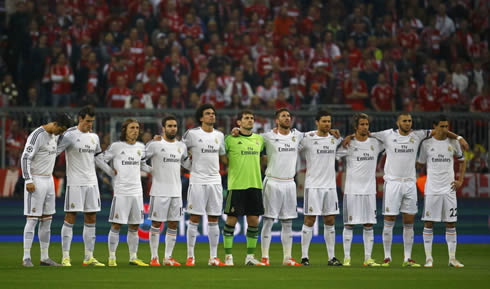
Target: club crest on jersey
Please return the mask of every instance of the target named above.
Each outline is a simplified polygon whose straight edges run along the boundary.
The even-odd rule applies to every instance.
[[[30,153],[33,151],[33,147],[32,146],[28,146],[26,149],[27,152]]]
[[[387,207],[385,211],[388,212],[389,212],[389,208]]]
[[[92,145],[93,144],[95,144],[95,142],[94,138],[91,138]]]
[[[349,221],[352,221],[353,217],[352,219],[352,216],[349,216]]]
[[[141,156],[141,152],[142,151],[138,150],[137,151],[138,156]]]
[[[448,151],[451,152],[452,152],[452,147],[450,146],[448,146]]]
[[[218,144],[218,140],[219,139],[215,138],[215,143]]]
[[[313,132],[312,132],[308,135],[312,137],[316,134]]]
[[[331,144],[335,144],[335,141],[332,137],[331,142]]]
[[[156,217],[157,215],[157,213],[155,211],[153,214],[153,217]]]
[[[70,203],[72,204],[70,205],[73,210],[75,208],[75,204],[74,203]]]
[[[235,208],[233,206],[230,211],[232,213],[236,212],[235,211]]]
[[[409,139],[410,143],[412,143],[412,145],[415,141],[413,137],[410,137],[410,141]]]
[[[31,212],[32,211],[34,214],[36,212],[36,208],[32,208]]]
[[[313,208],[310,206],[308,210],[310,213],[313,212]]]
[[[119,217],[120,216],[116,213],[115,215],[115,219],[118,219]]]
[[[293,136],[292,139],[293,142],[297,141],[296,140],[295,136]]]
[[[374,150],[374,146],[372,145],[371,144],[370,148],[373,152]]]
[[[427,217],[431,216],[430,215],[429,211],[427,211],[426,214]]]
[[[192,204],[189,204],[189,209],[192,209]]]
[[[178,152],[181,153],[181,148],[178,148]]]
[[[259,145],[259,143],[256,139],[256,143],[255,141],[256,145]]]

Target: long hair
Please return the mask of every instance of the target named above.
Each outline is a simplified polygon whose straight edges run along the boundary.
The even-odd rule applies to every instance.
[[[135,119],[129,118],[124,121],[121,128],[120,141],[126,141],[126,133],[128,125],[132,123],[140,123]]]
[[[365,119],[369,120],[369,116],[367,114],[363,113],[356,113],[352,118],[352,124],[355,132],[356,131],[357,131],[358,126],[361,119]]]

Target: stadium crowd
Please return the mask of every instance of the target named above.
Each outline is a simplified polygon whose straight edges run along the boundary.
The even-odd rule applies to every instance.
[[[355,110],[398,111],[490,111],[488,83],[488,1],[478,0],[442,1],[400,0],[328,1],[226,0],[222,1],[162,0],[46,0],[8,1],[2,29],[1,87],[3,106],[73,106],[92,104],[100,107],[133,108],[195,108],[201,103],[212,103],[218,108],[259,108],[276,109],[282,107],[297,109],[319,104],[346,104]]]

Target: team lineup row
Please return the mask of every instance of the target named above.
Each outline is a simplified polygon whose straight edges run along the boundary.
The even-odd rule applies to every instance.
[[[59,115],[54,121],[39,127],[30,134],[23,152],[21,166],[25,181],[24,204],[25,224],[23,267],[33,267],[30,253],[37,223],[41,252],[41,266],[59,266],[48,254],[52,216],[55,212],[53,173],[56,156],[65,151],[67,183],[64,209],[65,217],[61,232],[63,256],[61,266],[71,266],[70,248],[77,211],[84,213],[83,237],[85,249],[83,265],[106,266],[94,258],[96,212],[100,211],[100,199],[95,169],[96,165],[112,177],[114,192],[109,219],[111,227],[108,237],[109,258],[107,266],[117,266],[116,255],[121,225],[128,225],[127,239],[130,265],[149,266],[137,257],[139,239],[137,231],[144,218],[140,170],[152,173],[152,185],[150,196],[149,218],[152,222],[150,230],[151,266],[160,266],[158,252],[161,224],[167,222],[163,266],[181,266],[172,256],[176,240],[178,222],[182,214],[181,181],[181,167],[190,170],[190,183],[187,195],[187,213],[191,216],[187,231],[187,266],[195,266],[194,248],[201,216],[207,215],[210,250],[209,266],[233,266],[233,236],[238,216],[247,216],[247,255],[244,264],[254,266],[268,266],[273,220],[280,219],[284,266],[310,266],[308,252],[317,215],[322,216],[329,266],[351,266],[350,250],[354,225],[363,225],[364,266],[390,266],[392,236],[396,215],[403,214],[404,267],[421,267],[411,257],[414,236],[413,225],[417,211],[416,166],[426,164],[428,176],[425,191],[423,215],[424,227],[425,267],[432,267],[432,222],[445,222],[450,266],[464,267],[456,258],[456,227],[457,213],[456,190],[462,185],[466,164],[461,150],[469,146],[463,138],[448,131],[448,120],[442,115],[435,120],[432,130],[412,130],[412,119],[409,113],[401,113],[396,120],[398,128],[373,133],[369,132],[369,117],[361,112],[352,118],[354,134],[343,138],[331,127],[332,115],[326,111],[319,111],[315,119],[317,130],[303,133],[291,128],[292,116],[288,109],[279,109],[275,114],[276,129],[260,135],[253,133],[254,115],[252,111],[242,110],[237,117],[238,127],[227,137],[214,128],[216,116],[213,105],[205,104],[197,109],[195,117],[200,126],[186,131],[181,141],[176,140],[178,126],[176,117],[168,116],[162,120],[162,134],[146,145],[139,142],[139,122],[129,118],[123,123],[119,141],[113,143],[102,153],[97,135],[91,132],[95,116],[93,108],[85,107],[78,113],[78,126],[72,127],[68,115]],[[371,256],[374,240],[373,226],[376,222],[376,167],[379,154],[384,151],[387,156],[385,167],[383,206],[384,223],[383,234],[384,260],[380,265]],[[297,218],[296,186],[294,179],[299,155],[306,160],[304,203],[304,222],[301,241],[302,253],[301,262],[296,262],[291,253],[293,243],[292,220]],[[344,226],[343,233],[344,263],[335,257],[335,217],[339,212],[336,184],[335,161],[344,157],[347,169],[343,205]],[[220,161],[228,166],[228,189],[224,211],[227,217],[223,230],[224,262],[219,259],[217,251],[220,233],[218,219],[223,211],[223,197],[220,173]],[[263,216],[261,235],[262,260],[257,260],[255,254],[259,231],[259,216]],[[456,181],[453,165],[455,156],[460,162],[459,177]],[[261,173],[261,162],[267,163],[264,180]]]

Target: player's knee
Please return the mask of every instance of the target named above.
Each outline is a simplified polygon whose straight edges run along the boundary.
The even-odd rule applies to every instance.
[[[160,228],[161,224],[162,224],[161,222],[153,221],[152,222],[152,227],[156,228]],[[170,226],[170,221],[168,224],[169,228]]]
[[[65,215],[65,219],[64,219],[67,223],[72,224],[74,224],[76,219],[76,213],[71,212],[67,212]]]
[[[316,217],[309,216],[305,216],[304,220],[304,224],[309,227],[312,227],[314,225],[316,218]]]
[[[113,223],[112,222],[111,228],[114,230],[119,231],[121,227],[121,224]]]
[[[455,228],[456,227],[456,223],[452,222],[453,223],[446,223],[446,228]]]
[[[95,224],[96,222],[96,213],[85,213],[84,216],[84,222],[87,224]],[[75,221],[74,219],[73,221]]]
[[[178,222],[176,221],[168,221],[167,224],[168,228],[174,230],[176,230],[178,225]]]
[[[424,227],[427,228],[432,228],[433,227],[433,223],[431,222],[424,222]]]
[[[208,216],[208,222],[212,222],[214,223],[218,222],[219,218],[219,216]]]
[[[324,219],[324,224],[330,226],[334,225],[335,223],[335,216],[331,215],[333,216],[325,216]]]
[[[384,216],[384,220],[386,221],[395,222],[396,218],[396,216]]]
[[[364,226],[363,224],[364,228],[372,228],[373,226],[373,224],[364,224]]]
[[[200,220],[200,216],[198,215],[191,215],[190,218],[190,220],[192,223],[199,224]],[[208,219],[209,221],[209,218]]]

